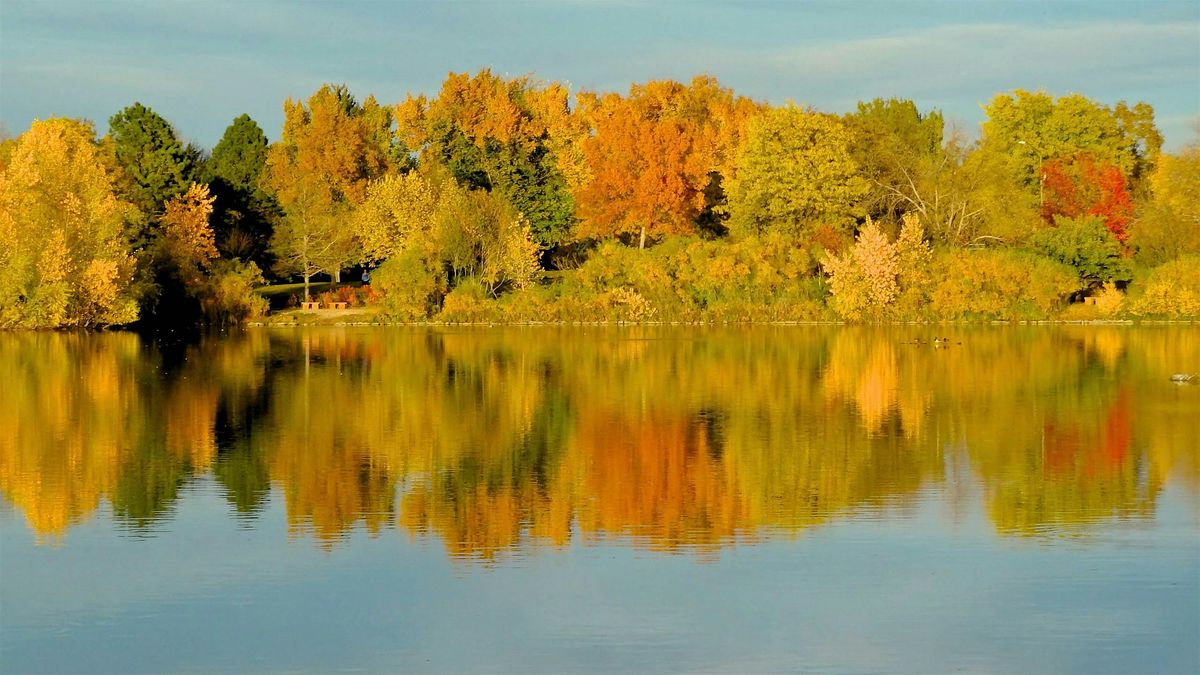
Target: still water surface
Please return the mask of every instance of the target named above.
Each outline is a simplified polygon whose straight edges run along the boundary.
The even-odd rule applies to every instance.
[[[0,334],[0,670],[7,672],[587,671],[1046,672],[1199,672],[1200,668],[1200,386],[1171,383],[1173,372],[1200,372],[1200,329],[1189,327],[1037,327],[991,328],[615,328],[258,330],[166,350],[127,334]]]

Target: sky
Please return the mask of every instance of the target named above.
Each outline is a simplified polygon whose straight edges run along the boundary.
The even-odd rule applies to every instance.
[[[104,133],[110,115],[138,100],[168,119],[185,139],[211,149],[234,117],[248,112],[272,139],[279,137],[285,98],[305,98],[325,82],[346,83],[360,100],[370,93],[383,103],[399,102],[409,93],[435,94],[447,73],[491,68],[493,72],[569,82],[573,90],[626,91],[633,81],[711,74],[741,95],[778,104],[790,101],[832,112],[850,112],[858,101],[881,97],[910,98],[922,109],[939,109],[967,135],[977,135],[984,104],[996,94],[1017,88],[1045,90],[1056,95],[1079,92],[1104,103],[1145,101],[1153,105],[1169,150],[1194,141],[1193,125],[1200,119],[1200,2],[1167,0],[995,2],[970,1],[710,2],[706,1],[334,2],[264,0],[185,2],[174,0],[1,0],[0,5],[0,121],[8,134],[20,134],[35,119],[57,116],[88,118]]]

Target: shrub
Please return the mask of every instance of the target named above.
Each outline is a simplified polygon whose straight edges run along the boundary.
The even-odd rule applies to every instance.
[[[446,276],[436,263],[432,263],[414,251],[409,251],[387,261],[380,266],[373,276],[374,289],[382,296],[381,306],[386,316],[404,321],[428,319],[439,309],[446,290]]]
[[[497,305],[490,301],[490,294],[484,288],[481,282],[471,279],[467,279],[460,283],[445,297],[441,311],[436,318],[449,323],[486,323],[498,321],[499,315]]]
[[[930,310],[933,317],[946,320],[971,319],[1044,319],[1053,316],[1066,297],[1077,288],[1076,275],[1070,267],[1035,253],[1008,249],[968,250],[956,249],[942,252],[934,261],[932,278],[938,280],[932,292]]]
[[[1129,303],[1129,313],[1136,316],[1172,318],[1200,317],[1200,255],[1188,255],[1152,268],[1146,276],[1144,281],[1130,287],[1140,292]]]
[[[822,264],[829,276],[833,309],[844,319],[855,321],[865,319],[914,318],[923,308],[931,254],[918,218],[910,215],[905,217],[902,230],[896,242],[889,242],[886,236],[869,218],[852,249],[842,256],[828,255]]]
[[[1073,267],[1087,286],[1097,286],[1104,282],[1115,281],[1128,281],[1131,277],[1128,262],[1122,256],[1122,246],[1116,237],[1106,226],[1103,218],[1096,216],[1085,216],[1077,218],[1056,218],[1056,226],[1039,230],[1030,238],[1034,248],[1048,257]]]
[[[218,260],[213,263],[202,294],[200,305],[206,321],[211,325],[223,326],[238,325],[250,319],[265,315],[268,308],[268,301],[253,290],[266,282],[258,266],[251,262],[244,262],[236,260]]]

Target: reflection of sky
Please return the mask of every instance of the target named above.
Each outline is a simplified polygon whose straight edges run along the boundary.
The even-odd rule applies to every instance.
[[[952,509],[942,493],[930,489],[904,517],[845,520],[789,538],[729,548],[702,563],[695,556],[654,553],[619,545],[580,546],[504,560],[491,567],[452,564],[437,540],[416,540],[390,529],[372,540],[359,533],[328,553],[306,538],[287,540],[280,494],[249,528],[236,522],[214,482],[195,483],[153,538],[132,540],[113,527],[105,512],[73,530],[64,547],[31,546],[31,534],[18,518],[0,520],[0,548],[3,552],[1,661],[10,672],[323,671],[339,669],[440,671],[685,670],[759,671],[768,670],[1018,672],[1195,672],[1195,637],[1200,627],[1200,566],[1194,505],[1179,485],[1166,488],[1151,525],[1122,523],[1097,528],[1087,540],[1011,539],[997,536],[975,497]]]
[[[706,71],[743,94],[776,102],[792,100],[839,112],[851,109],[856,100],[884,96],[912,97],[922,108],[940,108],[973,134],[982,116],[979,106],[997,92],[1017,88],[1077,91],[1109,103],[1123,98],[1154,104],[1170,148],[1190,140],[1189,123],[1200,111],[1200,5],[1192,0],[1148,2],[823,2],[735,3],[535,2],[346,3],[269,1],[208,3],[66,0],[51,3],[6,0],[0,13],[0,118],[12,134],[24,130],[33,118],[54,115],[83,116],[103,124],[116,111],[138,99],[167,117],[188,137],[210,148],[233,117],[248,112],[275,138],[282,123],[281,101],[309,94],[325,81],[345,82],[359,95],[373,93],[384,102],[399,101],[406,92],[434,92],[447,72],[490,67],[497,72],[569,81],[577,88],[625,89],[630,82],[660,77],[683,79]]]

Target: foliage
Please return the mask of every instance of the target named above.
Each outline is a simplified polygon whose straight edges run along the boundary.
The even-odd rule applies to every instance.
[[[859,102],[856,111],[844,117],[844,122],[851,130],[850,155],[858,169],[858,175],[870,184],[862,204],[873,219],[896,218],[913,209],[912,201],[924,191],[921,185],[932,170],[946,160],[943,139],[944,120],[939,110],[922,115],[914,103],[909,100],[877,98],[869,102]]]
[[[397,151],[391,131],[393,121],[390,111],[369,97],[360,105],[344,86],[324,85],[305,102],[289,100],[284,103],[285,121],[280,141],[272,146],[267,153],[265,183],[274,192],[285,213],[274,234],[271,247],[278,259],[277,270],[285,274],[296,273],[302,276],[307,288],[312,275],[324,272],[337,280],[343,267],[362,258],[352,227],[346,227],[343,221],[353,208],[365,200],[369,182],[387,172],[397,159]]]
[[[641,249],[648,238],[658,239],[671,234],[695,233],[698,219],[721,197],[708,191],[715,170],[728,167],[746,118],[755,111],[754,105],[724,89],[712,78],[696,77],[688,86],[672,81],[653,81],[631,87],[627,97],[612,93],[601,95],[588,92],[579,95],[579,114],[586,120],[593,132],[580,140],[582,180],[574,187],[580,221],[576,235],[582,238],[636,236]]]
[[[1152,198],[1144,205],[1132,230],[1131,245],[1136,249],[1138,258],[1148,264],[1156,264],[1175,259],[1183,255],[1200,253],[1200,168],[1200,142],[1196,142],[1177,154],[1162,155],[1150,179]]]
[[[1176,318],[1200,318],[1200,255],[1191,254],[1163,264],[1150,270],[1143,281],[1134,286],[1141,292],[1135,297],[1131,297],[1128,310],[1131,315],[1140,316]]]
[[[822,264],[828,276],[832,298],[831,305],[841,318],[852,321],[892,319],[897,316],[897,300],[903,297],[900,317],[913,319],[922,308],[928,279],[931,254],[918,218],[909,213],[904,219],[902,231],[893,244],[871,219],[860,232],[854,247],[843,255],[828,255]]]
[[[1126,229],[1133,215],[1134,205],[1128,190],[1125,177],[1116,165],[1098,163],[1090,155],[1082,154],[1070,158],[1050,160],[1043,167],[1044,196],[1042,206],[1042,217],[1048,223],[1053,223],[1062,218],[1078,218],[1085,215],[1102,217],[1106,227],[1120,243],[1124,243],[1128,236]]]
[[[404,174],[390,174],[370,184],[365,202],[355,211],[354,222],[357,235],[362,242],[364,257],[372,261],[388,259],[410,249],[425,249],[435,237],[434,228],[439,199],[438,189],[419,172],[414,171]]]
[[[1007,158],[1012,176],[1026,187],[1029,194],[1038,194],[1042,179],[1042,167],[1047,161],[1087,153],[1099,163],[1114,165],[1137,185],[1154,165],[1162,144],[1162,137],[1153,124],[1153,109],[1144,102],[1131,107],[1122,100],[1112,107],[1097,103],[1077,93],[1055,98],[1043,91],[1033,92],[1018,89],[1011,93],[998,95],[985,108],[986,120],[983,125],[983,145],[990,151]]]
[[[480,279],[494,297],[502,287],[511,286],[517,289],[526,288],[541,276],[541,269],[538,260],[539,246],[533,238],[531,227],[522,213],[502,220],[499,234],[489,243],[482,256],[483,262],[480,271]]]
[[[487,323],[499,320],[499,315],[496,304],[488,302],[489,295],[481,283],[461,283],[445,297],[438,319],[450,323]]]
[[[430,260],[413,249],[386,260],[372,275],[372,284],[382,295],[382,307],[385,314],[392,318],[406,321],[426,319],[437,313],[447,289],[446,277],[439,261]]]
[[[135,103],[109,118],[109,139],[117,164],[122,168],[122,187],[129,200],[147,217],[153,217],[167,200],[183,192],[196,176],[200,163],[199,151],[182,143],[175,130],[164,118],[140,103]]]
[[[845,116],[751,102],[709,77],[636,83],[626,93],[570,92],[565,84],[484,71],[448,75],[435,97],[411,96],[394,108],[354,98],[345,86],[324,85],[304,101],[287,100],[281,138],[273,146],[249,116],[235,118],[207,161],[159,116],[138,103],[112,116],[110,135],[85,151],[95,165],[75,177],[59,175],[64,169],[21,152],[22,139],[0,140],[0,172],[42,177],[3,186],[9,201],[0,253],[0,321],[7,325],[95,325],[130,320],[129,299],[141,300],[141,317],[166,325],[196,322],[213,305],[212,321],[253,315],[253,270],[223,262],[237,260],[303,278],[306,299],[314,276],[327,274],[335,289],[348,265],[382,265],[381,303],[394,318],[468,317],[522,321],[733,321],[842,319],[864,321],[1013,317],[1044,318],[1126,313],[1146,291],[1145,269],[1200,251],[1196,147],[1164,156],[1151,107],[1019,91],[993,98],[978,143],[906,99],[872,99]],[[1062,310],[1061,264],[1075,270],[1071,299],[1090,302]],[[138,202],[104,207],[103,185]],[[1031,269],[1041,274],[1027,290],[1011,284]],[[98,210],[74,203],[78,187]]]
[[[138,315],[131,289],[134,262],[124,235],[124,224],[135,208],[116,194],[114,176],[104,168],[91,124],[59,118],[34,122],[18,140],[0,178],[0,326],[47,328],[65,326],[101,326],[133,322]]]
[[[861,212],[861,202],[868,192],[868,184],[858,173],[858,168],[850,154],[852,131],[836,117],[789,106],[767,110],[750,120],[747,138],[737,155],[736,170],[729,184],[730,228],[743,235],[774,231],[792,234],[810,233],[821,225],[848,232]]]
[[[1068,295],[1078,288],[1077,276],[1072,268],[1045,257],[1028,252],[1009,249],[941,251],[934,259],[931,277],[935,284],[930,296],[930,311],[933,317],[944,320],[996,320],[1041,319],[1053,316]]]
[[[502,78],[485,69],[474,75],[450,73],[436,98],[410,97],[398,109],[400,134],[412,147],[421,148],[421,161],[442,164],[463,188],[494,190],[528,218],[536,241],[545,248],[567,241],[574,218],[574,204],[558,157],[565,144],[560,135],[573,132],[568,124],[567,89],[556,83],[541,85],[526,77]]]
[[[266,314],[268,307],[268,301],[253,291],[265,283],[262,273],[254,263],[235,260],[216,260],[209,273],[201,301],[201,307],[207,323],[211,326],[225,326],[240,325],[251,319],[260,317]]]
[[[205,166],[205,178],[216,201],[213,222],[218,248],[226,255],[255,261],[261,265],[270,263],[267,253],[272,230],[272,220],[277,217],[278,206],[273,197],[265,188],[262,180],[266,164],[268,141],[266,136],[254,120],[244,114],[233,120],[215,147]]]
[[[1130,269],[1127,261],[1122,255],[1122,246],[1114,234],[1107,228],[1103,219],[1097,216],[1086,216],[1078,218],[1058,217],[1055,226],[1042,229],[1035,233],[1031,242],[1036,250],[1053,259],[1073,267],[1087,286],[1096,286],[1104,282],[1113,281],[1123,282],[1130,280]]]

